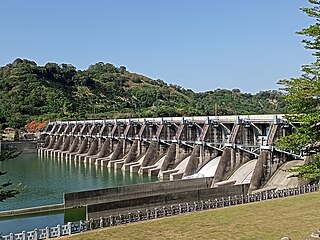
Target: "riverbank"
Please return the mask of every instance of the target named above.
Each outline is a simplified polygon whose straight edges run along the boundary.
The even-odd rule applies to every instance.
[[[17,151],[21,151],[30,153],[30,152],[34,153],[37,151],[37,147],[38,141],[0,141],[0,148],[1,150],[8,149],[17,149]]]
[[[166,218],[156,219],[151,221],[135,223],[127,225],[113,227],[85,232],[67,237],[60,238],[65,240],[96,239],[148,239],[152,240],[173,239],[181,240],[192,239],[217,239],[221,240],[226,239],[263,239],[267,240],[279,239],[285,236],[290,237],[290,239],[309,239],[310,234],[319,228],[318,219],[320,211],[317,207],[320,195],[320,192],[315,192],[302,195],[253,203],[245,205],[232,206],[227,208],[217,209]]]

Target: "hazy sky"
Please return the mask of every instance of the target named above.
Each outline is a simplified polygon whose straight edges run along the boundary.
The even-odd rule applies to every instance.
[[[19,57],[36,61],[40,66],[48,62],[69,63],[80,69],[84,69],[97,62],[108,62],[118,66],[125,65],[129,71],[138,73],[197,91],[213,90],[217,88],[238,88],[245,92],[255,93],[261,90],[278,89],[277,80],[299,76],[301,65],[313,62],[311,52],[304,49],[301,43],[302,37],[294,33],[310,25],[313,21],[298,9],[309,4],[306,0],[154,0],[57,0],[53,1],[33,0],[2,0],[0,7],[1,11],[0,18],[1,29],[0,42],[0,66],[4,65]]]

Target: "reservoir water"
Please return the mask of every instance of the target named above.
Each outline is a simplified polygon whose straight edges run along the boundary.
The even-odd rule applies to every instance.
[[[0,171],[7,171],[6,175],[0,177],[0,185],[9,179],[15,185],[20,184],[21,192],[14,198],[8,199],[0,203],[0,211],[63,203],[63,193],[110,187],[123,185],[127,185],[145,182],[157,181],[159,179],[139,175],[118,170],[109,169],[105,167],[98,166],[67,160],[42,157],[42,158],[35,153],[25,153],[12,160],[0,162]],[[20,225],[22,221],[32,223],[28,225],[25,230],[30,230],[36,227],[38,228],[41,226],[34,226],[37,221],[45,225],[52,226],[63,223],[63,214],[59,213],[54,215],[42,216],[38,216],[30,218],[16,219],[10,219],[0,220],[0,233],[7,233],[9,226]],[[13,227],[9,229],[17,229]]]

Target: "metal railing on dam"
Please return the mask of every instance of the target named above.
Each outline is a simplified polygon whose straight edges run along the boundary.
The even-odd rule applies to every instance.
[[[136,122],[139,123],[147,123],[145,122],[159,123],[168,122],[181,123],[185,121],[204,123],[202,122],[208,122],[214,120],[220,121],[226,123],[233,123],[240,119],[245,119],[252,122],[256,122],[260,123],[263,122],[268,123],[273,122],[278,120],[276,119],[281,119],[285,120],[284,118],[285,114],[265,114],[261,115],[238,115],[216,116],[198,116],[172,117],[140,118],[126,118],[122,119],[117,118],[113,119],[99,119],[83,120],[63,121],[59,120],[55,121],[50,121],[49,124],[62,124],[66,123],[73,124],[91,124],[95,123],[104,124],[121,122],[126,123]]]
[[[227,198],[220,198],[212,200],[188,203],[178,204],[139,211],[129,212],[127,214],[113,215],[105,217],[101,217],[96,219],[91,219],[87,221],[71,222],[64,225],[59,225],[52,227],[47,227],[44,229],[36,229],[32,231],[24,231],[20,233],[12,233],[8,235],[2,236],[2,240],[33,240],[53,238],[101,228],[122,225],[154,219],[166,217],[205,210],[222,208],[230,206],[240,205],[250,203],[263,201],[273,199],[281,198],[319,191],[320,187],[320,183],[317,184],[300,186],[298,187],[274,191],[273,190],[251,194],[236,196],[231,196]]]
[[[241,126],[248,128],[252,127],[260,133],[255,135],[261,136],[253,145],[267,145],[267,142],[261,142],[267,140],[267,136],[271,125],[288,125],[287,121],[284,119],[284,115],[252,115],[230,116],[183,117],[146,118],[118,119],[91,120],[75,121],[59,121],[49,122],[46,130],[43,134],[59,136],[76,136],[99,137],[118,139],[135,140],[156,141],[160,141],[164,143],[169,143],[176,142],[186,144],[200,144],[211,143],[214,145],[232,144],[245,145],[244,143],[236,143],[235,139],[238,132],[234,130],[234,125]],[[210,129],[212,125],[217,133],[213,133]],[[216,138],[210,137],[210,135],[217,135]],[[249,138],[246,143],[249,143]]]

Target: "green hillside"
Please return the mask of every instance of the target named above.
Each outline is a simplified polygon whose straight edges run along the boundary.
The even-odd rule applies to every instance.
[[[256,94],[241,93],[238,89],[231,90],[219,89],[212,91],[197,93],[176,85],[168,84],[161,80],[154,80],[138,74],[128,72],[124,66],[116,67],[108,63],[97,63],[84,70],[78,70],[70,64],[64,64],[48,63],[43,66],[38,66],[34,61],[17,59],[14,62],[0,68],[0,122],[2,126],[20,127],[32,120],[44,121],[50,119],[75,119],[137,117],[150,117],[173,116],[250,114],[282,113],[286,111],[282,93],[275,91],[263,91]],[[214,82],[212,88],[215,89]]]

